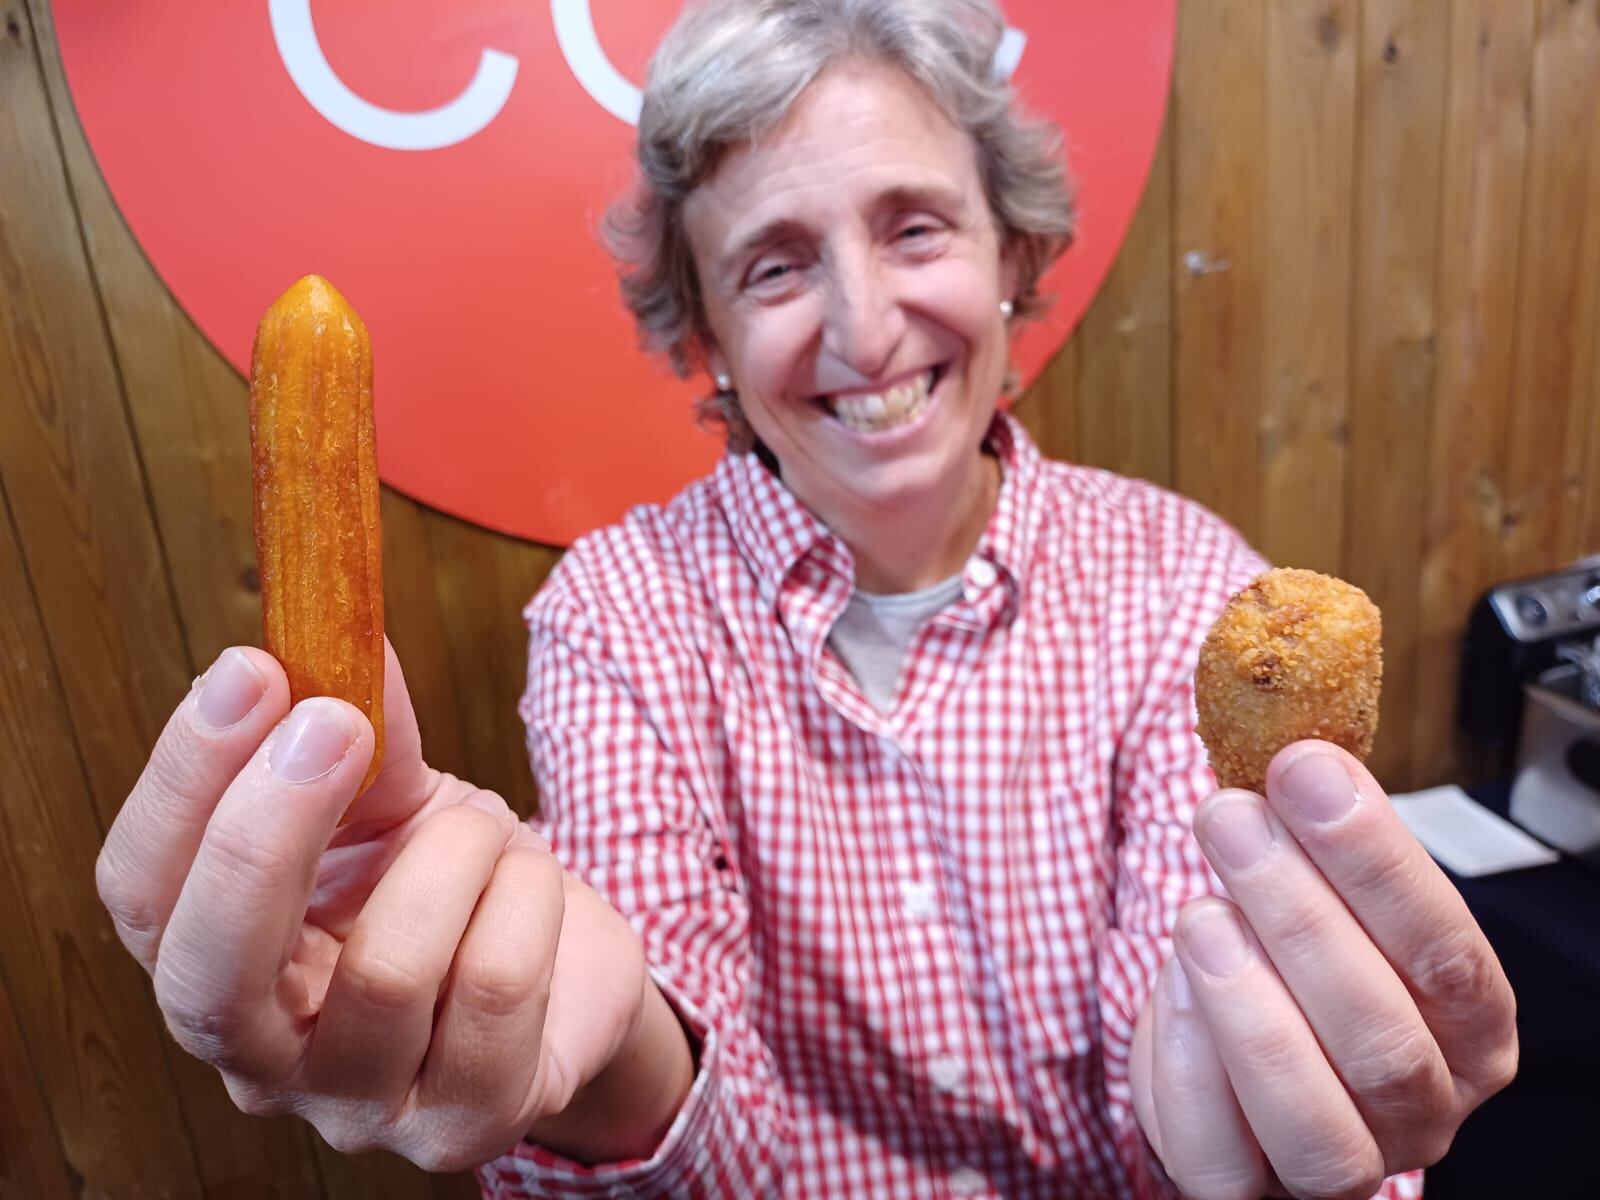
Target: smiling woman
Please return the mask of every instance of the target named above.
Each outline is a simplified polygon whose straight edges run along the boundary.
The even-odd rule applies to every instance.
[[[998,462],[977,451],[996,412],[1007,361],[1007,326],[1000,307],[1018,292],[1018,273],[985,200],[972,143],[905,74],[884,65],[845,63],[816,81],[761,142],[732,151],[683,208],[703,304],[699,338],[712,369],[732,381],[725,396],[778,465],[786,486],[851,548],[861,589],[870,592],[914,591],[958,572],[993,509],[999,486]]]
[[[1038,279],[1072,231],[1058,141],[1016,118],[991,68],[1003,21],[988,0],[710,0],[690,7],[651,69],[640,121],[641,188],[612,224],[627,258],[624,287],[650,346],[716,379],[731,441],[712,474],[577,541],[525,612],[530,632],[522,717],[542,801],[536,829],[518,826],[499,797],[428,766],[399,660],[385,660],[386,759],[372,788],[350,804],[374,750],[363,713],[322,696],[290,707],[282,667],[259,650],[225,653],[175,713],[101,852],[97,882],[182,1046],[216,1064],[246,1111],[303,1115],[339,1150],[387,1147],[435,1170],[477,1163],[486,1195],[1177,1197],[1231,1200],[1268,1194],[1409,1198],[1466,1113],[1505,1083],[1516,1059],[1512,1000],[1487,941],[1360,763],[1328,743],[1301,740],[1272,760],[1261,793],[1218,789],[1195,729],[1195,663],[1214,617],[1266,564],[1234,529],[1198,504],[1152,485],[1046,459],[1000,404],[1014,317],[1036,307]]]
[[[705,365],[707,330],[697,300],[693,253],[682,220],[685,198],[711,175],[730,148],[754,143],[786,117],[803,91],[828,67],[851,59],[892,68],[920,89],[921,110],[964,133],[961,156],[973,156],[987,213],[1017,272],[1013,313],[1026,318],[1042,306],[1038,280],[1070,241],[1074,220],[1057,128],[1024,119],[994,58],[1008,35],[992,6],[979,0],[942,0],[910,5],[846,4],[822,10],[792,5],[692,5],[662,43],[651,64],[637,142],[642,185],[635,196],[613,208],[606,225],[613,250],[626,265],[624,292],[649,349],[665,352],[680,375]],[[735,397],[723,388],[702,410],[727,424],[732,447],[748,449],[750,433]],[[965,178],[941,196],[950,205],[971,205]],[[899,178],[892,187],[908,194],[913,184]],[[761,239],[772,230],[752,230]]]

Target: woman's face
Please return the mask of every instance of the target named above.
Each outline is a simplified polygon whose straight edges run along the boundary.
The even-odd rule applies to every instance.
[[[970,497],[984,467],[979,445],[994,413],[1007,364],[1006,330],[999,303],[1012,295],[1015,281],[986,201],[971,140],[906,75],[882,65],[850,63],[815,80],[776,129],[756,144],[733,151],[686,201],[685,218],[713,341],[711,366],[730,375],[751,428],[777,458],[787,486],[828,524],[854,526],[879,514]]]

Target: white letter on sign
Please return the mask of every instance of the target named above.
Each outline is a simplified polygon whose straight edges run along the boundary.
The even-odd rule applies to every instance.
[[[622,75],[610,61],[599,41],[594,25],[590,0],[551,0],[551,13],[556,38],[569,67],[580,84],[602,108],[630,125],[637,125],[642,104],[642,92]]]
[[[637,125],[642,104],[641,91],[615,68],[601,45],[594,24],[590,0],[551,0],[551,12],[556,38],[569,67],[582,87],[603,109],[630,125]],[[1015,71],[1026,45],[1026,34],[1008,27],[998,45],[993,64],[995,75],[1007,80]]]
[[[491,123],[502,110],[514,87],[519,62],[514,56],[490,49],[483,50],[476,74],[465,90],[444,106],[421,112],[402,112],[379,107],[358,96],[337,76],[319,45],[311,17],[310,0],[269,0],[269,12],[276,45],[289,75],[309,104],[332,125],[360,140],[387,149],[414,151],[439,149],[467,140]]]

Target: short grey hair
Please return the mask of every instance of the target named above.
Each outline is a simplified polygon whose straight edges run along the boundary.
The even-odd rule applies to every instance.
[[[1006,24],[993,0],[703,0],[689,6],[661,43],[650,64],[638,127],[639,186],[612,208],[604,220],[605,240],[622,267],[622,291],[647,350],[665,354],[675,372],[683,378],[706,365],[709,331],[682,214],[687,196],[711,175],[728,149],[749,143],[778,124],[805,88],[833,63],[852,58],[894,65],[920,84],[956,125],[972,136],[989,207],[1018,271],[1015,315],[1030,316],[1043,309],[1039,279],[1070,243],[1076,218],[1059,130],[1018,113],[1009,83],[996,76],[993,63]],[[725,427],[730,448],[748,450],[753,439],[734,394],[714,393],[699,402],[700,417]]]

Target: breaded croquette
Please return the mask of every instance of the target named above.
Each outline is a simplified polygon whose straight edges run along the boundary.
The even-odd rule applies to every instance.
[[[1232,598],[1202,644],[1196,675],[1198,731],[1207,748],[1219,786],[1264,792],[1267,766],[1279,749],[1299,739],[1316,738],[1335,743],[1364,761],[1371,749],[1378,721],[1382,665],[1380,612],[1362,590],[1342,580],[1303,569],[1276,569],[1263,574]]]

